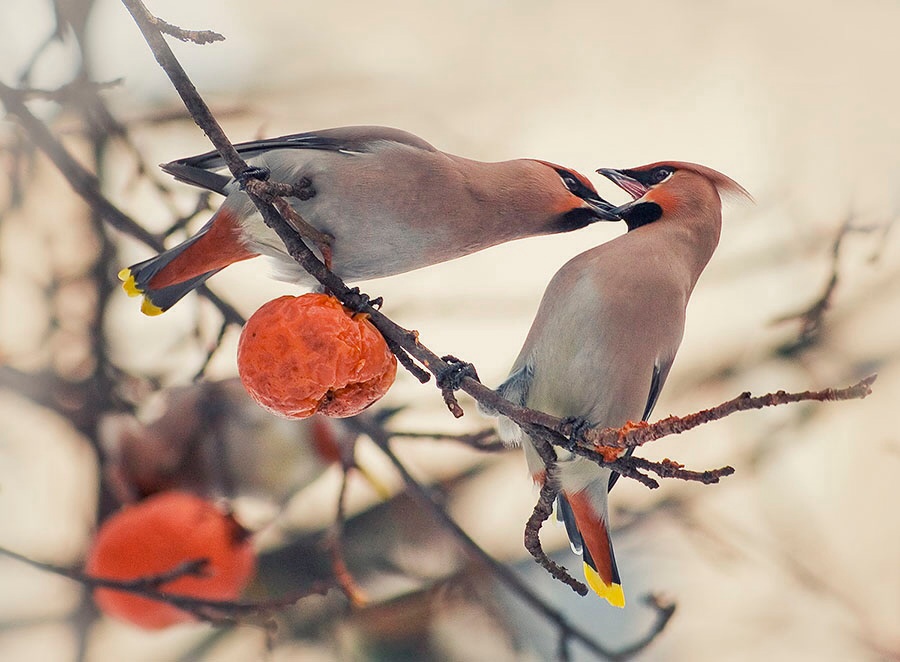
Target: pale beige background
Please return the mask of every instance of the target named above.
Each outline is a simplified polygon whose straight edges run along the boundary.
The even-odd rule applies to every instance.
[[[599,166],[624,167],[667,158],[702,162],[731,175],[755,195],[758,205],[728,207],[721,246],[693,296],[685,341],[655,414],[686,413],[747,391],[843,386],[874,370],[881,373],[873,396],[867,401],[744,413],[646,450],[699,469],[731,463],[738,474],[715,487],[668,483],[654,493],[624,480],[613,496],[613,524],[629,521],[621,511],[657,507],[614,539],[630,605],[623,615],[550,584],[552,599],[581,613],[585,626],[613,645],[639,633],[647,613],[637,598],[646,591],[661,591],[679,603],[674,620],[641,660],[875,660],[900,658],[900,441],[897,434],[900,241],[889,225],[900,211],[899,4],[888,0],[834,1],[509,2],[326,2],[158,0],[149,7],[173,24],[222,31],[228,41],[203,48],[178,44],[175,51],[213,108],[247,111],[223,122],[233,140],[348,124],[387,124],[411,130],[443,149],[487,161],[533,155],[590,173]],[[498,384],[519,349],[546,281],[566,259],[621,232],[620,227],[596,226],[575,234],[517,243],[444,265],[369,285],[399,322],[419,330],[430,348],[474,361],[485,383]],[[96,470],[88,445],[67,427],[12,395],[1,394],[0,407],[0,544],[47,561],[76,562],[92,527]],[[42,355],[33,342],[44,312],[21,275],[39,273],[46,251],[66,251],[66,214],[74,203],[62,195],[33,201],[0,229],[0,356],[25,369]],[[70,660],[75,634],[61,619],[78,604],[79,592],[67,583],[0,558],[0,660]],[[178,103],[121,5],[100,1],[90,27],[97,77],[125,79],[107,98],[116,112],[132,119]],[[520,457],[502,457],[457,493],[449,509],[475,538],[502,560],[524,559],[520,533],[534,497]],[[160,319],[147,320],[124,295],[114,305],[113,348],[126,367],[156,367],[170,384],[183,382],[197,368],[198,356],[165,343],[193,323],[197,303],[186,302]],[[873,231],[848,235],[839,258],[840,280],[821,345],[788,361],[772,352],[796,332],[796,324],[772,322],[815,301],[829,278],[831,241],[846,218]],[[105,623],[90,635],[91,660],[175,660],[203,634],[190,627],[152,637],[115,623]],[[51,24],[49,12],[32,0],[5,0],[0,8],[0,76],[8,83]],[[555,641],[520,633],[532,653],[514,653],[472,622],[451,619],[435,637],[447,637],[447,659],[540,659]],[[438,393],[403,376],[389,396],[391,403],[416,402],[403,425],[452,431],[484,425],[472,408],[461,425],[442,410]],[[256,260],[231,268],[210,283],[245,313],[288,287],[266,279],[266,264]],[[149,125],[133,136],[150,164],[209,149],[199,129],[183,124],[162,131]],[[410,443],[404,453],[422,476],[451,473],[480,458],[446,445]],[[171,217],[144,192],[121,181],[110,187],[110,196],[151,227]],[[257,630],[240,629],[225,636],[205,659],[256,660],[264,644]],[[71,52],[59,47],[38,72],[38,82],[50,86],[68,74]],[[16,223],[53,227],[59,246],[15,243]],[[334,659],[328,646],[283,645],[272,660]],[[235,337],[229,335],[210,372],[221,377],[233,375]],[[328,520],[303,508],[296,519],[311,526]],[[600,191],[617,202],[624,196],[594,175]],[[372,498],[360,488],[350,496],[358,509]],[[325,504],[334,485],[332,475],[318,489]],[[562,533],[551,529],[547,546],[563,547]],[[127,255],[138,260],[149,253],[135,244]]]

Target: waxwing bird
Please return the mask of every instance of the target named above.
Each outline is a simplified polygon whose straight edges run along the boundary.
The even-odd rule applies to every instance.
[[[105,454],[104,469],[108,483],[121,503],[131,502],[165,490],[180,489],[207,496],[251,497],[282,505],[325,472],[333,464],[352,467],[362,475],[382,498],[388,499],[391,493],[377,477],[357,462],[354,453],[359,434],[342,420],[317,415],[301,420],[287,420],[272,416],[250,399],[237,377],[221,381],[202,382],[166,390],[156,401],[150,401],[142,409],[140,417],[124,413],[109,414],[103,418],[100,427],[100,440]],[[379,415],[368,411],[365,416]]]
[[[577,229],[599,220],[619,220],[584,175],[548,162],[524,159],[493,163],[475,161],[442,152],[420,138],[400,130],[381,127],[345,127],[243,143],[235,147],[250,165],[269,172],[271,181],[304,186],[289,203],[306,222],[331,238],[327,247],[333,272],[350,281],[388,276],[457,258],[510,240]],[[265,224],[239,183],[223,171],[226,164],[215,151],[160,166],[179,180],[225,195],[223,204],[196,235],[157,256],[122,270],[119,275],[129,295],[144,296],[143,313],[160,314],[223,267],[261,254],[274,258],[276,278],[309,286],[316,283],[288,254],[279,238]]]
[[[627,170],[598,170],[635,198],[616,210],[627,223],[628,233],[573,258],[554,276],[544,295],[529,334],[507,380],[498,388],[502,396],[515,403],[594,426],[615,427],[648,418],[665,382],[682,338],[688,298],[718,242],[721,223],[721,193],[748,194],[736,182],[709,168],[684,162],[662,162]],[[610,540],[607,511],[607,494],[612,482],[610,471],[587,459],[557,448],[558,464],[552,477],[559,485],[557,515],[565,525],[574,552],[582,554],[587,584],[612,605],[624,607],[624,596]],[[545,481],[545,467],[529,437],[511,421],[501,417],[499,423],[500,437],[509,443],[522,443],[532,477],[538,483]]]

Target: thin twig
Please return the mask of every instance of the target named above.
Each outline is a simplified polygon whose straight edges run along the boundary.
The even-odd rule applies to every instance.
[[[466,445],[480,451],[489,452],[498,452],[511,449],[507,445],[500,441],[496,429],[492,427],[472,433],[458,434],[431,432],[409,431],[391,431],[391,436],[395,438],[422,439],[427,439],[441,441],[451,441]]]
[[[645,426],[635,427],[624,433],[619,428],[590,429],[584,432],[584,441],[591,446],[624,449],[641,445],[669,435],[679,434],[699,426],[725,417],[737,412],[806,401],[824,402],[863,399],[872,393],[872,385],[878,376],[873,374],[846,388],[829,388],[816,391],[810,390],[790,393],[782,390],[760,396],[752,396],[749,392],[745,392],[733,399],[714,407],[684,416],[671,416]]]
[[[153,19],[160,31],[173,37],[181,41],[194,43],[200,45],[217,42],[226,40],[224,36],[211,30],[187,30],[174,25],[154,16]]]
[[[359,586],[350,572],[347,566],[343,549],[343,536],[345,525],[345,500],[350,467],[343,467],[343,472],[340,490],[337,498],[336,515],[331,531],[328,536],[327,544],[330,552],[333,573],[337,584],[354,607],[364,607],[368,602],[368,598],[363,590]]]

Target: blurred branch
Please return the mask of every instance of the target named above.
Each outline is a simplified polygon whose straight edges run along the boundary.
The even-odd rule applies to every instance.
[[[515,572],[489,555],[463,530],[431,496],[426,490],[409,472],[404,464],[393,451],[390,444],[392,434],[376,423],[357,417],[346,422],[371,438],[390,460],[399,473],[413,498],[454,535],[468,554],[477,562],[486,567],[501,582],[524,602],[558,628],[562,641],[576,640],[598,656],[612,660],[626,659],[649,644],[664,628],[673,614],[675,607],[648,596],[648,604],[656,610],[657,620],[648,635],[632,645],[618,651],[612,650],[598,643],[586,633],[568,621],[563,614],[550,605],[528,587]]]
[[[14,88],[24,102],[36,98],[53,101],[60,104],[64,104],[88,95],[95,96],[98,92],[120,86],[124,79],[120,78],[104,82],[88,81],[78,78],[62,85],[55,89],[45,89],[25,87]]]
[[[71,423],[74,428],[89,438],[93,438],[96,419],[95,408],[87,405],[101,398],[96,381],[92,378],[78,381],[66,381],[53,372],[47,371],[36,373],[23,372],[7,365],[0,365],[0,388],[6,388],[38,405],[53,411]]]
[[[31,113],[24,103],[20,92],[0,82],[0,98],[9,114],[15,115],[30,138],[48,157],[65,177],[77,194],[97,213],[109,224],[126,235],[133,237],[157,251],[165,250],[161,238],[149,232],[133,219],[117,208],[101,193],[98,179],[78,162],[52,134],[44,123]],[[231,324],[243,325],[244,321],[243,317],[236,309],[213,293],[204,285],[197,291],[215,306]]]
[[[184,562],[166,572],[125,580],[96,577],[70,568],[39,562],[0,546],[0,554],[19,561],[35,568],[73,580],[91,589],[104,588],[133,594],[146,598],[169,604],[190,613],[199,619],[216,624],[229,623],[241,617],[264,615],[294,604],[307,597],[314,595],[323,595],[333,588],[333,582],[317,581],[302,591],[296,591],[284,596],[263,601],[236,601],[210,600],[158,590],[160,585],[188,575],[201,575],[207,560],[201,559]]]
[[[368,599],[364,591],[360,588],[347,566],[343,549],[343,534],[346,520],[345,511],[345,499],[348,482],[350,467],[343,467],[341,484],[337,499],[337,504],[335,521],[328,536],[327,543],[331,558],[332,570],[337,584],[354,607],[362,607],[368,603]]]
[[[477,450],[487,452],[497,452],[511,449],[500,440],[496,428],[490,427],[473,433],[457,434],[430,432],[406,431],[399,431],[391,430],[390,435],[395,438],[426,439],[441,441],[451,441],[469,446]]]
[[[893,224],[893,220],[883,225],[873,225],[865,226],[854,224],[852,215],[843,222],[832,242],[831,251],[831,272],[821,294],[807,309],[776,318],[772,323],[777,324],[795,320],[800,321],[800,331],[796,338],[781,345],[775,350],[778,355],[785,357],[791,357],[815,345],[820,340],[825,328],[825,315],[830,310],[840,277],[840,252],[846,237],[851,234],[870,234],[876,232],[882,235],[878,245],[883,248],[883,240]]]
[[[9,113],[17,117],[20,124],[32,140],[51,160],[76,192],[113,227],[127,235],[135,238],[157,250],[162,251],[164,247],[160,239],[117,208],[103,196],[96,176],[80,165],[52,134],[44,123],[31,113],[24,103],[21,92],[0,82],[0,99]]]
[[[831,273],[823,292],[809,308],[799,312],[783,316],[773,321],[776,324],[796,319],[800,320],[800,331],[797,338],[778,347],[776,352],[781,355],[787,357],[793,356],[815,344],[820,338],[824,328],[824,319],[826,312],[830,309],[833,295],[837,286],[839,278],[839,258],[841,246],[851,227],[852,218],[847,218],[842,225],[832,245],[832,256]]]

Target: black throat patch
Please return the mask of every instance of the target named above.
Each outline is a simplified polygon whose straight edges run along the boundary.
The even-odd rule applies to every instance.
[[[555,221],[551,229],[552,232],[567,232],[580,229],[598,220],[597,216],[590,208],[577,208],[569,211],[564,214]]]
[[[626,223],[629,231],[656,221],[662,216],[662,209],[660,205],[654,202],[643,202],[632,207],[623,214],[623,219]]]

